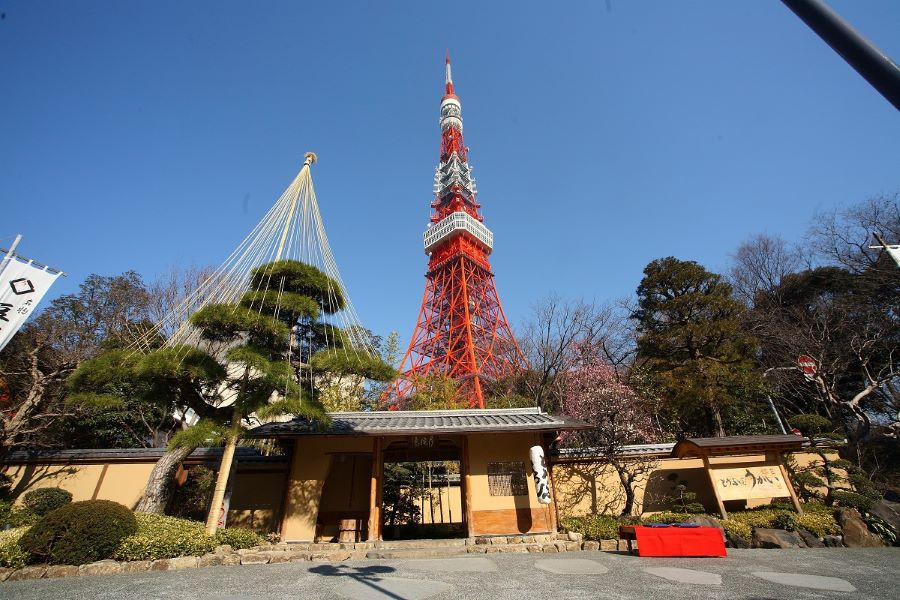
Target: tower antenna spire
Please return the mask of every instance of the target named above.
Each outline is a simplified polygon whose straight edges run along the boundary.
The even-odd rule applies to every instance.
[[[446,52],[445,67],[445,74],[446,94],[450,95],[454,94],[453,87],[451,64],[449,50],[448,48]]]

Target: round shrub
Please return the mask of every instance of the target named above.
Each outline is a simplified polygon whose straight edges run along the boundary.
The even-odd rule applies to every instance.
[[[204,523],[173,517],[154,514],[137,513],[136,517],[138,525],[137,531],[121,540],[113,555],[114,558],[121,560],[152,560],[185,556],[197,556],[213,551],[218,544],[216,536],[206,534]]]
[[[840,505],[846,507],[854,508],[864,513],[871,509],[874,503],[873,498],[867,495],[844,490],[835,490],[833,493],[833,499]]]
[[[43,516],[54,510],[72,502],[73,497],[71,493],[65,490],[58,488],[39,488],[25,493],[23,497],[23,503],[25,507],[38,516]]]
[[[226,544],[231,546],[234,550],[250,548],[264,543],[264,539],[254,531],[248,529],[238,528],[218,529],[215,536],[217,544]]]
[[[122,539],[134,533],[138,527],[134,514],[123,505],[107,500],[90,500],[68,504],[45,515],[19,540],[19,544],[31,557],[34,562],[78,565],[110,558]]]

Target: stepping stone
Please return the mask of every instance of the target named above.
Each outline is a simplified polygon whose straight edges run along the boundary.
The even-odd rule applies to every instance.
[[[791,573],[767,572],[753,572],[752,575],[770,582],[790,586],[830,591],[847,592],[853,592],[857,589],[850,583],[843,579],[832,577],[805,574]]]
[[[604,574],[608,572],[608,568],[599,562],[594,560],[579,558],[563,558],[559,559],[543,559],[535,561],[534,566],[539,569],[556,574],[585,575],[598,574]]]
[[[409,568],[429,571],[450,572],[497,572],[497,566],[492,560],[482,557],[473,557],[469,558],[461,558],[429,559],[408,560],[403,565]]]
[[[719,574],[696,570],[682,568],[666,567],[651,567],[642,569],[644,572],[673,582],[700,585],[722,585],[722,580]]]
[[[346,580],[335,586],[333,592],[339,596],[353,600],[423,600],[455,589],[453,585],[435,580],[347,576]]]

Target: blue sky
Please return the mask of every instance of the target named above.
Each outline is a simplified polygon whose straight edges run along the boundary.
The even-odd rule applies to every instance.
[[[648,261],[669,254],[721,271],[739,242],[760,231],[800,239],[814,212],[900,189],[900,115],[779,1],[583,2],[36,2],[0,0],[0,245],[7,246],[17,232],[25,235],[20,252],[69,272],[53,294],[72,292],[88,273],[114,274],[133,268],[149,278],[173,265],[218,265],[253,226],[293,177],[309,149],[320,155],[313,174],[325,224],[341,271],[364,323],[382,335],[395,328],[407,339],[420,305],[426,259],[421,248],[439,145],[438,116],[445,50],[449,46],[485,220],[496,236],[492,259],[502,300],[513,325],[520,324],[534,302],[550,293],[602,301],[632,294]],[[900,2],[832,0],[831,5],[895,59],[900,61]]]

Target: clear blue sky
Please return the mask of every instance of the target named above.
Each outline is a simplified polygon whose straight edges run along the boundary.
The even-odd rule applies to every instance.
[[[217,265],[265,212],[298,170],[307,149],[321,157],[313,174],[326,226],[344,278],[365,325],[382,334],[395,329],[408,338],[421,300],[426,259],[421,246],[439,145],[438,116],[445,47],[450,49],[485,220],[495,233],[494,266],[502,300],[515,326],[546,293],[606,300],[633,293],[648,260],[667,255],[696,260],[714,270],[724,269],[739,242],[760,231],[799,239],[815,211],[900,189],[900,115],[778,0],[715,1],[453,2],[81,2],[0,0],[0,245],[7,246],[17,232],[25,235],[20,252],[70,272],[53,293],[71,292],[88,273],[114,274],[133,268],[149,279],[174,264]],[[896,60],[900,60],[900,2],[832,0],[832,6]]]

